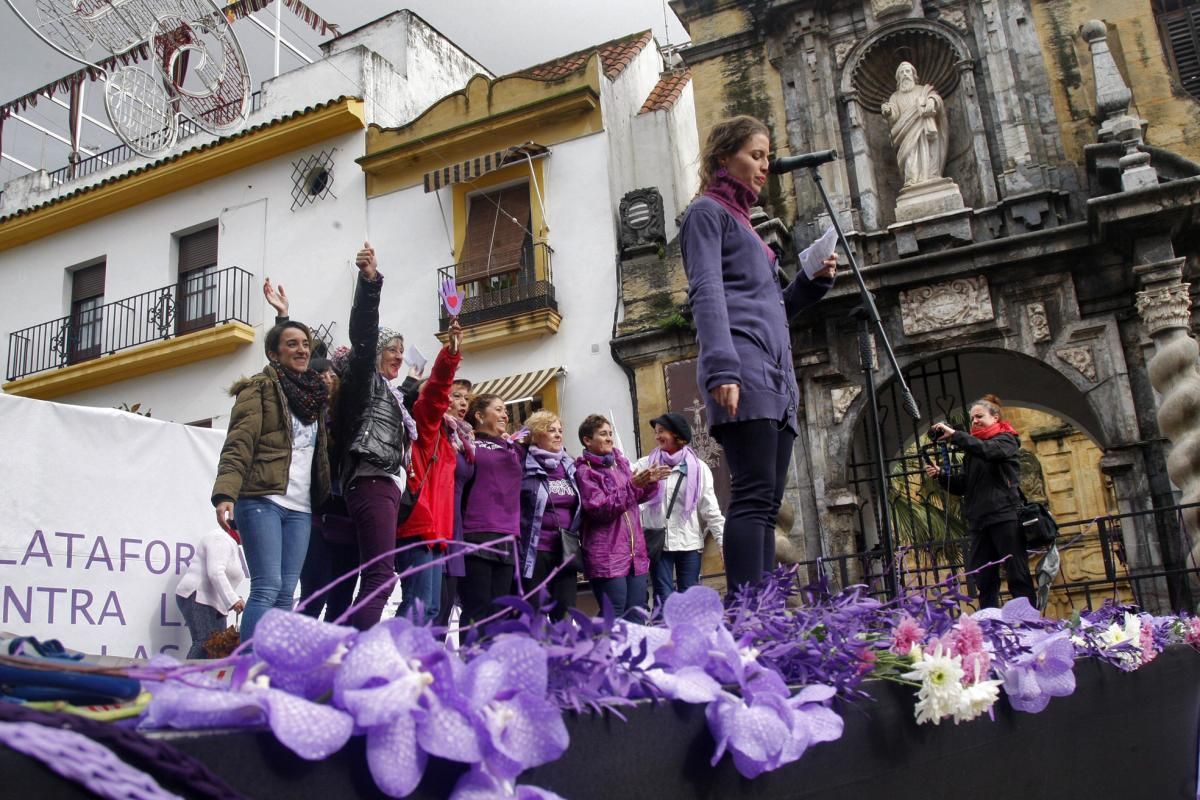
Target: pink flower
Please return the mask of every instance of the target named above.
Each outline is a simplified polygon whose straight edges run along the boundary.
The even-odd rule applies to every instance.
[[[970,617],[963,617],[941,640],[942,646],[948,654],[960,656],[964,672],[962,680],[963,686],[970,686],[985,679],[989,672],[991,664],[991,656],[984,648],[983,632],[978,622]]]
[[[877,658],[874,650],[869,649],[865,649],[859,652],[860,662],[858,668],[859,674],[867,673],[874,668]]]
[[[1188,629],[1185,635],[1185,641],[1193,646],[1200,647],[1200,617],[1194,617],[1190,619]]]
[[[914,644],[919,644],[924,638],[927,632],[912,618],[906,615],[897,626],[894,635],[893,651],[901,655],[906,655],[910,653]]]
[[[1153,634],[1153,625],[1142,619],[1139,634],[1139,646],[1141,650],[1141,664],[1144,665],[1154,660],[1157,655]]]

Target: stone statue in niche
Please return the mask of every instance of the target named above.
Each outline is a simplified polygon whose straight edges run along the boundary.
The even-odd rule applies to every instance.
[[[915,66],[905,60],[898,66],[895,73],[897,89],[881,107],[882,116],[890,125],[891,138],[896,150],[897,160],[903,175],[903,184],[905,188],[941,178],[947,155],[946,138],[948,127],[943,100],[932,85],[918,85]]]
[[[963,214],[964,203],[959,188],[953,180],[942,175],[946,163],[949,126],[944,100],[932,85],[918,83],[917,71],[912,63],[903,60],[894,72],[898,88],[881,106],[881,114],[890,127],[890,133],[903,181],[897,200],[895,215],[896,223],[956,213]]]

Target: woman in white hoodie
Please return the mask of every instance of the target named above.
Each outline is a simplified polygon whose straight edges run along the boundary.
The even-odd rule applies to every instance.
[[[225,630],[229,611],[241,612],[245,605],[235,588],[245,580],[238,544],[231,534],[215,529],[205,534],[198,544],[196,551],[176,589],[176,601],[193,640],[187,655],[187,659],[204,659],[209,657],[204,650],[204,644],[213,633]]]

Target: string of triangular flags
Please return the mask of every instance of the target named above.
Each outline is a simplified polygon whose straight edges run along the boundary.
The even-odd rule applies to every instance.
[[[303,20],[305,24],[323,35],[338,34],[338,26],[325,20],[300,0],[283,0],[284,4],[294,15]],[[243,18],[270,5],[274,0],[232,0],[222,9],[230,21]]]

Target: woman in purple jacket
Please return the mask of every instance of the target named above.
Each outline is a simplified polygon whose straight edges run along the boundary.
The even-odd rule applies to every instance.
[[[578,535],[581,519],[575,462],[564,450],[562,423],[556,415],[546,410],[540,410],[529,417],[525,424],[530,433],[530,444],[524,460],[524,474],[521,491],[521,530],[519,576],[525,593],[541,583],[564,562],[563,534]],[[568,609],[575,606],[577,595],[577,573],[574,564],[568,564],[550,579],[545,588],[554,604],[549,616],[556,621],[563,619]]]
[[[468,408],[467,420],[475,430],[475,448],[474,475],[464,487],[461,508],[463,538],[467,543],[489,543],[493,549],[470,551],[465,558],[465,575],[459,583],[459,593],[462,603],[461,625],[468,625],[496,612],[495,599],[511,593],[514,576],[514,542],[520,530],[520,495],[523,472],[523,455],[518,445],[504,438],[508,417],[503,400],[498,395],[482,394],[473,398]]]
[[[697,381],[704,399],[711,433],[723,447],[731,475],[731,498],[726,513],[724,552],[729,590],[757,581],[775,566],[774,529],[798,427],[796,415],[799,399],[790,340],[789,319],[817,302],[831,286],[836,273],[836,257],[831,257],[811,281],[801,272],[782,290],[776,275],[776,256],[751,226],[749,213],[767,180],[770,146],[768,129],[759,119],[741,115],[716,124],[710,132],[700,162],[700,192],[686,211],[681,227],[680,240],[699,346]]]
[[[607,596],[616,617],[637,618],[634,609],[647,610],[647,580],[649,562],[638,506],[656,496],[658,482],[669,476],[670,468],[654,467],[634,474],[624,456],[614,447],[612,426],[605,416],[594,414],[587,417],[579,427],[579,438],[585,449],[584,453],[576,462],[576,477],[583,513],[581,536],[585,572],[598,601]]]

